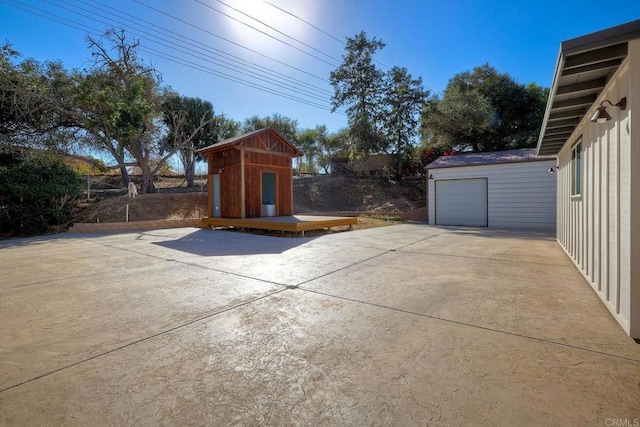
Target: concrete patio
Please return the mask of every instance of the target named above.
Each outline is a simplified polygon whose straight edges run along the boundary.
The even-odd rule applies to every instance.
[[[67,234],[0,242],[0,425],[568,425],[635,425],[640,422],[640,346],[625,334],[551,236],[534,232],[433,227],[409,224],[308,238],[284,238],[190,228],[119,234]]]

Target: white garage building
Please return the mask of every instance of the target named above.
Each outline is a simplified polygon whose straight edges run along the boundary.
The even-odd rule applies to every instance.
[[[426,166],[428,221],[430,225],[439,225],[505,227],[555,229],[556,223],[556,156],[538,156],[535,149],[518,149],[497,152],[471,153],[460,153],[450,156],[443,156]]]

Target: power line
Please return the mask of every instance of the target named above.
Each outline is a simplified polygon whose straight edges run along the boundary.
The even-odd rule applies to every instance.
[[[335,61],[340,62],[340,60],[307,44],[297,38],[293,37],[264,22],[228,4],[221,0],[214,0],[241,14],[259,23],[272,30],[301,44]],[[198,0],[194,0],[196,1],[206,6],[202,1]],[[250,26],[251,28],[255,28]]]
[[[291,16],[317,30],[331,38],[345,45],[347,45],[345,41],[341,40],[318,27],[302,18],[272,3],[267,0],[262,0],[267,4],[280,11]],[[373,59],[373,61],[379,64],[388,69],[390,69],[390,67],[381,62],[377,60]],[[215,0],[218,1],[220,0]]]
[[[16,0],[9,0],[24,6],[24,7],[17,6],[13,4],[9,4],[6,0],[0,0],[0,4],[4,4],[15,9],[21,10],[27,13],[38,16],[43,18],[87,33],[96,36],[100,36],[100,33],[92,33],[91,31],[87,31],[86,27],[94,31],[99,31],[95,29],[92,29],[84,24],[78,23],[56,15],[52,15],[71,23],[66,23],[50,17],[50,15],[47,11],[28,5]],[[23,7],[35,9],[35,11],[28,10]],[[75,25],[77,24],[86,28],[81,28]],[[38,14],[38,11],[43,12]]]
[[[306,88],[315,92],[331,95],[330,91],[300,80],[290,77],[267,68],[259,66],[209,46],[192,38],[186,37],[172,31],[166,30],[155,25],[151,27],[147,25],[141,24],[138,21],[149,23],[140,19],[136,21],[126,18],[120,18],[161,34],[155,27],[165,32],[167,32],[202,46],[203,50],[214,51],[224,54],[232,61],[241,65],[235,65],[229,62],[210,55],[204,55],[207,59],[204,60],[215,63],[221,67],[236,71],[238,66],[243,67],[243,70],[251,69],[253,73],[257,73],[270,78],[275,78],[297,86]],[[185,46],[179,43],[175,38],[171,40],[153,35],[145,31],[129,26],[129,28],[134,28],[134,31],[140,31],[145,34],[154,38],[147,39],[152,42],[167,47],[171,47],[163,43],[158,42],[155,38],[198,54],[191,46]],[[94,12],[94,14],[103,18],[112,20],[113,18],[103,16]],[[114,20],[118,25],[127,26],[127,24]],[[74,0],[77,2],[87,4],[84,0]],[[243,71],[240,73],[250,76],[254,76]],[[72,6],[82,10],[87,10],[78,6]],[[102,5],[99,1],[93,0],[93,2]],[[107,23],[103,22],[107,25],[112,25],[111,21]],[[113,9],[111,7],[104,5],[106,8]],[[249,64],[245,66],[242,62]],[[112,12],[105,12],[114,15]],[[139,37],[144,38],[144,37],[138,34]],[[133,16],[125,13],[125,15]],[[97,9],[104,11],[104,9]]]
[[[317,30],[342,44],[347,44],[344,41],[339,39],[318,27],[302,18],[266,0],[264,0],[265,3],[280,11],[293,17],[299,20]]]
[[[321,104],[276,90],[229,75],[198,64],[181,59],[147,47],[143,47],[139,49],[151,54],[147,49],[154,50],[155,54],[165,59],[196,70],[217,76],[237,83],[246,86],[281,97],[327,111],[331,111],[331,109]],[[14,4],[10,4],[5,1],[0,0],[0,3],[69,27],[85,32],[97,37],[101,36],[100,31],[85,24],[74,21],[42,9],[25,4],[17,0],[10,0],[25,7],[19,7]],[[344,115],[341,111],[337,113]],[[61,8],[67,10],[66,8]]]
[[[333,66],[335,65],[315,55],[297,47],[292,44],[282,40],[270,34],[240,20],[211,6],[206,4],[199,0],[194,0],[197,2],[210,9],[244,25],[252,29],[292,48],[296,50],[320,61]]]
[[[307,93],[287,86],[282,84],[274,83],[268,79],[256,77],[251,74],[243,72],[236,72],[240,74],[247,76],[252,77],[257,80],[270,84],[273,86],[289,90],[290,92],[294,92],[312,98],[322,101],[326,101],[326,98],[320,96]],[[252,83],[248,81],[216,70],[215,71],[216,75],[227,78],[233,77],[233,81],[241,82],[246,83]],[[203,66],[184,59],[180,59],[189,63],[209,70],[214,71],[213,69],[209,68]],[[166,55],[166,53],[146,46],[146,49],[152,50],[156,53]],[[173,55],[171,56],[177,59],[177,56]],[[179,51],[182,53],[187,53],[189,52]]]
[[[321,98],[316,95],[311,94],[286,86],[270,81],[260,77],[240,71],[239,73],[245,75],[272,85],[278,87],[294,92],[308,96],[318,99],[325,100],[325,98]],[[210,61],[214,62],[218,62],[218,65],[231,70],[238,72],[235,68],[223,65],[220,65],[218,59],[213,57],[209,55],[205,55]],[[80,13],[74,11],[62,6],[54,5],[59,8],[63,9],[87,18],[92,19],[90,16]],[[171,48],[167,44],[161,43],[154,39],[148,39],[152,42],[160,45],[166,47]],[[113,22],[97,21],[109,26],[113,25]],[[92,13],[81,7],[72,5],[72,7]],[[145,37],[134,32],[132,34],[142,38]],[[183,48],[183,46],[178,46],[175,42],[167,41],[170,43],[177,46]],[[107,19],[111,19],[101,15],[93,13],[98,16]],[[52,2],[48,0],[42,0],[45,2],[52,4]],[[114,21],[121,25],[126,25],[118,21]],[[142,33],[149,35],[149,33],[143,31]],[[190,48],[186,48],[189,50],[194,51]],[[58,0],[64,3],[64,0]],[[182,51],[184,53],[188,53],[183,50]],[[329,92],[322,90],[326,93]],[[194,54],[198,54],[195,51]],[[317,88],[321,90],[323,89]]]
[[[325,106],[308,100],[306,99],[288,95],[281,92],[278,92],[264,86],[260,85],[222,73],[216,71],[198,64],[179,58],[166,56],[165,54],[154,49],[142,47],[140,50],[157,55],[162,58],[196,70],[227,79],[243,85],[247,86],[288,99],[295,101],[317,108],[327,111],[331,111],[331,108]],[[341,115],[346,115],[344,112],[336,112]],[[150,50],[154,52],[149,52]]]
[[[157,12],[163,15],[196,29],[241,48],[255,54],[305,74],[323,81],[328,82],[327,78],[320,77],[296,67],[262,53],[216,34],[210,31],[179,18],[173,16],[163,11],[146,4],[138,0],[132,0],[141,5]]]
[[[323,93],[330,96],[331,92],[327,90],[287,76],[254,64],[248,67],[254,70],[251,74],[244,71],[240,71],[234,66],[229,63],[207,54],[201,54],[190,47],[186,47],[170,40],[158,38],[180,48],[182,53],[190,54],[183,49],[192,52],[191,55],[199,55],[202,60],[215,63],[219,66],[280,88],[321,100],[326,102],[326,97],[321,97],[315,94],[299,90],[290,86],[291,84],[311,90],[317,93]],[[157,27],[164,31],[172,33],[178,36],[202,45],[209,50],[209,46],[195,40],[167,30]],[[287,81],[288,86],[283,85],[264,78],[265,74],[270,78],[273,77]],[[165,43],[162,43],[154,39],[148,39],[152,42],[165,47],[172,48]],[[76,0],[74,1],[86,4],[83,0]],[[107,25],[113,24],[111,22],[107,22],[101,21]],[[114,21],[121,25],[127,25],[118,21]],[[95,3],[103,4],[95,0],[91,0]],[[256,76],[255,73],[261,73],[260,77]],[[107,19],[111,19],[101,15],[97,15]],[[145,38],[138,34],[134,33],[132,34]],[[87,11],[86,9],[78,7],[79,9]],[[143,31],[143,34],[151,35],[148,33]],[[131,22],[131,20],[124,18],[126,20]],[[141,30],[133,28],[139,32]],[[158,31],[152,28],[154,32]],[[148,25],[144,27],[150,28]],[[63,2],[65,0],[58,0]],[[212,48],[214,50],[219,50]]]

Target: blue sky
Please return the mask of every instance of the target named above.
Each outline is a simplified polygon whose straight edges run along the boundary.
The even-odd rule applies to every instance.
[[[415,76],[422,76],[425,86],[434,93],[441,93],[452,76],[488,62],[498,70],[509,74],[519,82],[550,86],[560,42],[640,18],[640,0],[624,0],[608,3],[593,0],[509,1],[453,0],[449,1],[369,0],[39,0],[0,0],[0,39],[7,39],[22,55],[40,60],[60,60],[68,68],[88,68],[92,59],[85,40],[87,32],[101,33],[110,25],[124,28],[141,42],[140,56],[162,73],[164,83],[183,95],[195,96],[211,101],[217,113],[240,121],[254,114],[265,116],[275,112],[296,119],[302,128],[325,124],[331,132],[347,126],[346,115],[329,112],[332,89],[328,81],[330,71],[337,67],[344,51],[343,40],[363,30],[370,36],[383,40],[387,46],[375,57],[382,71],[394,65],[405,67]],[[324,32],[305,23],[302,18]],[[298,102],[281,96],[303,100]]]

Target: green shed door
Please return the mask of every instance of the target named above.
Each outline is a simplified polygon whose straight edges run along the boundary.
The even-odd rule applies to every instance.
[[[276,201],[276,174],[264,172],[262,175],[262,205],[275,205]]]
[[[213,217],[221,217],[220,204],[220,174],[214,174],[212,179],[213,193]]]

